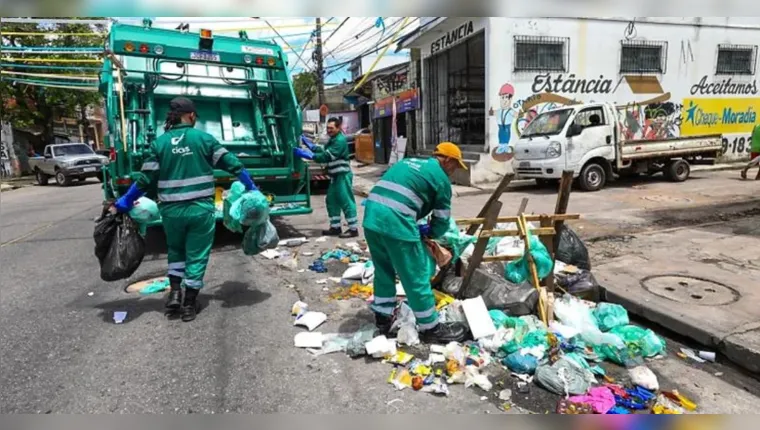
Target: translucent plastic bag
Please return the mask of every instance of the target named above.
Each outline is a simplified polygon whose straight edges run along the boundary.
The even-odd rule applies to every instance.
[[[630,325],[613,328],[610,333],[620,337],[629,349],[633,349],[639,352],[643,357],[650,358],[664,353],[666,346],[665,341],[654,333],[652,330]]]
[[[243,226],[247,226],[256,227],[263,224],[267,219],[270,212],[269,201],[260,191],[252,191],[243,193],[233,204],[230,209],[230,215]]]
[[[556,394],[563,395],[582,395],[587,393],[592,384],[596,384],[596,380],[593,374],[572,360],[562,357],[557,362],[552,365],[541,365],[536,370],[535,376],[536,380],[539,385]]]
[[[529,235],[531,254],[535,263],[539,279],[543,279],[552,272],[554,263],[551,256],[541,241],[535,236]],[[524,256],[507,264],[505,268],[505,278],[513,283],[520,284],[530,279],[530,272],[528,259]]]
[[[625,348],[625,345],[620,337],[610,333],[603,333],[597,325],[596,319],[589,308],[581,301],[573,296],[565,295],[555,300],[554,307],[554,314],[560,322],[579,331],[582,339],[586,342],[593,346],[610,345],[617,349]]]
[[[235,181],[232,185],[223,203],[223,223],[225,227],[234,232],[239,233],[243,232],[242,224],[232,215],[232,208],[234,203],[238,201],[245,191],[245,187],[240,181]]]
[[[129,215],[133,220],[140,224],[145,224],[160,220],[160,213],[156,202],[146,197],[140,197],[135,203],[132,209],[130,210]]]
[[[266,221],[264,224],[257,227],[250,227],[245,233],[242,244],[244,254],[250,256],[255,255],[267,249],[273,249],[277,247],[279,242],[279,238],[275,227],[270,221]]]
[[[629,317],[625,308],[619,305],[610,303],[603,302],[598,305],[594,311],[594,315],[597,321],[599,327],[602,331],[606,332],[620,326],[624,326],[629,324]]]
[[[449,218],[450,223],[449,228],[445,234],[439,239],[437,241],[451,251],[452,256],[451,263],[455,262],[459,259],[466,248],[470,245],[475,243],[477,239],[475,236],[472,236],[461,233],[458,226],[453,218]]]

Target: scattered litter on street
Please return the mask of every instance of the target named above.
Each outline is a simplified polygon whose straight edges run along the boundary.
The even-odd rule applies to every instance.
[[[462,305],[469,326],[475,339],[491,336],[496,333],[496,329],[487,309],[482,297],[476,297],[478,298],[465,300]]]
[[[139,294],[144,295],[148,295],[160,293],[171,287],[170,286],[170,282],[168,278],[162,278],[162,279],[154,281],[148,284],[142,288],[139,292]]]
[[[296,348],[321,348],[323,343],[323,337],[322,333],[318,332],[301,332],[296,334],[294,338],[294,343]]]
[[[324,323],[327,319],[327,315],[321,312],[315,312],[309,311],[297,317],[293,324],[296,326],[301,326],[306,328],[310,331],[312,331],[319,326]]]
[[[125,311],[115,311],[113,314],[113,319],[116,324],[120,324],[124,322],[127,316],[127,312]]]
[[[291,316],[299,317],[308,311],[308,304],[305,303],[301,301],[298,301],[293,304],[291,311]]]
[[[310,241],[305,237],[301,237],[299,238],[286,239],[278,241],[278,246],[291,247],[295,247],[300,246]]]
[[[323,236],[315,240],[315,242],[320,243],[328,242],[327,241],[328,238],[325,236]]]
[[[94,296],[94,292],[89,292],[88,295],[90,297]]]
[[[327,273],[327,269],[322,259],[316,259],[308,268],[308,269],[317,273]]]
[[[324,285],[327,284],[329,279],[321,279],[316,281],[316,284],[320,285]]]
[[[267,259],[272,260],[280,257],[281,253],[275,249],[267,249],[259,254]]]
[[[699,351],[698,356],[704,360],[708,361],[709,362],[715,362],[716,360],[716,353],[714,352],[703,351]]]
[[[680,351],[682,355],[683,353],[684,358],[688,358],[699,363],[704,363],[707,361],[699,357],[695,351],[687,348],[681,348]]]
[[[373,294],[373,287],[370,285],[361,285],[357,283],[347,287],[343,287],[339,288],[333,293],[329,297],[330,299],[335,300],[347,300],[351,298],[358,298],[366,300],[370,298]]]

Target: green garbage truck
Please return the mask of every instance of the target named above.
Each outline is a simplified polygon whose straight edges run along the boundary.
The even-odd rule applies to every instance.
[[[114,23],[107,40],[99,90],[104,95],[109,133],[105,142],[109,151],[110,162],[104,172],[104,196],[106,201],[118,198],[130,187],[135,172],[139,171],[151,143],[164,132],[163,127],[170,100],[178,95],[194,100],[198,114],[196,127],[216,137],[225,148],[237,155],[270,203],[272,216],[311,214],[309,169],[306,163],[293,155],[293,148],[299,143],[302,132],[301,115],[287,68],[287,57],[276,43],[248,39],[244,31],[238,37],[218,36],[207,30],[195,32],[154,28],[148,19],[141,26]],[[226,172],[215,170],[217,218],[222,219],[222,199],[235,179]],[[147,196],[159,204],[156,189],[148,191]],[[151,225],[161,224],[159,219]]]

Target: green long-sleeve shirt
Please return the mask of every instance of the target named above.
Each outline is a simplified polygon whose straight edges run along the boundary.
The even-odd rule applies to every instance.
[[[760,123],[756,124],[751,135],[751,144],[750,151],[756,153],[760,153]]]
[[[346,138],[342,133],[338,133],[337,135],[331,138],[325,146],[316,145],[313,152],[314,154],[313,160],[322,164],[327,164],[328,175],[333,177],[347,173],[351,171],[349,158],[350,154]]]
[[[450,179],[436,158],[425,159],[405,158],[392,166],[372,189],[366,201],[363,228],[403,241],[418,241],[420,238],[417,221],[431,214],[431,237],[440,239],[447,231],[449,226],[452,192]]]
[[[173,127],[154,141],[139,173],[135,173],[135,180],[141,191],[146,191],[157,182],[158,190],[158,199],[162,202],[181,202],[213,197],[215,192],[214,169],[218,168],[237,176],[244,167],[237,157],[225,149],[212,135],[183,124]]]

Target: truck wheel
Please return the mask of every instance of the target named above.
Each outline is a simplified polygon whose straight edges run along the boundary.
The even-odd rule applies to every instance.
[[[40,169],[36,169],[35,174],[37,183],[41,186],[45,186],[49,184],[49,179],[48,175],[44,174]]]
[[[63,174],[64,173],[60,171],[56,173],[55,177],[57,182],[59,186],[63,186],[65,187],[70,185],[72,181],[72,178],[68,177],[67,176]]]
[[[665,177],[669,180],[673,182],[682,182],[689,178],[690,172],[690,166],[686,160],[680,159],[669,162],[666,166],[664,172]]]
[[[585,191],[598,191],[606,185],[607,175],[604,167],[597,163],[588,163],[582,170],[579,179],[580,188]]]

